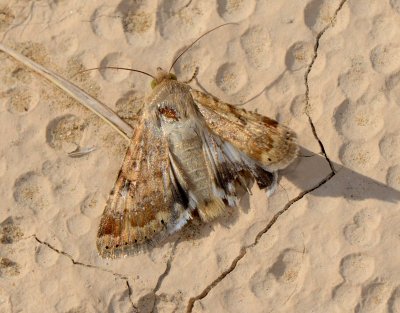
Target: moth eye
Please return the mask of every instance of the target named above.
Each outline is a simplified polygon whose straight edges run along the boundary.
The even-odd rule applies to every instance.
[[[109,246],[107,246],[104,248],[108,250],[109,248]]]
[[[157,84],[156,80],[152,80],[151,84],[151,88],[154,89]]]
[[[169,78],[173,80],[177,80],[177,78],[175,74],[171,73],[169,74]]]

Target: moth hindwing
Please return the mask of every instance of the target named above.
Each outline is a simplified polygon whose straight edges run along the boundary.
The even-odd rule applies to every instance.
[[[181,228],[191,217],[192,211],[197,210],[202,220],[209,221],[221,215],[224,211],[226,205],[233,206],[237,204],[239,190],[249,190],[255,179],[261,189],[273,190],[277,178],[276,171],[285,167],[297,156],[296,133],[272,119],[240,109],[191,88],[186,84],[177,81],[174,76],[160,69],[156,77],[153,91],[146,101],[139,125],[136,128],[113,190],[107,202],[99,227],[97,245],[100,255],[104,257],[116,257],[133,253],[145,249]]]

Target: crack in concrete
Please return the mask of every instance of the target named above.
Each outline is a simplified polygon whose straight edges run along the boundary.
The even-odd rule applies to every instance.
[[[102,271],[113,275],[113,276],[126,282],[128,293],[129,299],[134,313],[138,312],[138,311],[131,298],[132,294],[132,289],[130,285],[127,277],[119,273],[114,272],[110,270],[90,264],[82,263],[84,262],[77,261],[69,254],[66,252],[59,249],[58,249],[49,243],[40,239],[34,234],[35,235],[29,236],[34,238],[38,243],[47,247],[53,251],[68,258],[73,263],[71,264],[76,265],[94,269]]]
[[[234,259],[229,267],[224,271],[212,282],[198,295],[189,299],[186,312],[191,313],[193,309],[195,302],[205,298],[213,288],[221,282],[227,276],[234,271],[239,261],[243,259],[249,249],[256,246],[259,242],[263,235],[265,235],[277,221],[281,215],[287,211],[294,203],[300,200],[309,193],[317,189],[326,183],[336,175],[336,171],[331,160],[329,159],[322,141],[318,135],[313,121],[307,109],[306,112],[313,134],[319,145],[322,153],[330,167],[331,171],[326,177],[313,187],[307,190],[302,192],[297,196],[288,202],[284,207],[284,208],[277,212],[270,221],[257,235],[252,244],[242,247],[238,256]],[[314,54],[305,74],[304,78],[306,89],[305,95],[306,101],[306,107],[310,107],[310,102],[309,95],[310,91],[309,84],[309,75],[318,56],[318,50],[321,38],[327,30],[334,26],[337,16],[345,4],[349,0],[342,0],[335,12],[329,24],[324,27],[317,35],[314,47]]]
[[[317,184],[311,188],[307,190],[302,192],[297,196],[291,200],[279,211],[275,214],[269,222],[257,235],[254,240],[254,242],[249,245],[242,247],[239,254],[232,262],[228,269],[224,271],[197,296],[190,298],[188,304],[186,312],[191,313],[195,302],[204,298],[209,294],[209,292],[236,268],[237,264],[246,254],[249,249],[255,247],[259,242],[263,235],[265,235],[277,221],[280,216],[284,213],[296,202],[300,200],[307,194],[317,189],[329,181],[336,173],[332,171],[321,181]]]
[[[135,313],[139,313],[139,310],[138,309],[134,304],[131,297],[133,293],[132,291],[132,287],[130,286],[129,281],[128,279],[125,279],[128,291],[128,293],[129,301],[130,301],[133,311],[131,312]]]
[[[159,291],[164,280],[168,275],[171,269],[171,265],[174,258],[177,246],[180,241],[181,240],[177,240],[173,245],[171,252],[171,253],[167,262],[166,267],[164,271],[159,277],[157,281],[156,285],[153,289],[154,301],[151,308],[150,312],[154,313],[156,308],[158,297],[156,293]]]
[[[320,43],[321,38],[327,30],[331,28],[335,25],[336,19],[339,13],[342,9],[344,5],[348,0],[342,0],[338,7],[335,11],[333,16],[329,23],[318,33],[315,40],[314,49],[314,53],[310,63],[305,73],[304,78],[305,85],[306,89],[305,94],[306,102],[306,110],[305,110],[312,132],[320,147],[322,153],[329,165],[331,171],[335,173],[336,171],[331,160],[329,159],[322,141],[318,135],[316,130],[315,125],[310,115],[310,112],[307,110],[310,106],[310,100],[309,96],[310,92],[309,80],[309,76],[312,69],[318,56],[318,51]]]
[[[161,287],[162,283],[169,273],[171,268],[171,264],[174,258],[177,246],[179,242],[179,240],[177,240],[174,244],[172,248],[170,256],[167,262],[166,267],[164,271],[159,277],[156,285],[154,289],[153,288],[154,295]]]
[[[45,241],[41,240],[35,235],[33,235],[33,236],[37,242],[41,244],[46,246],[57,253],[65,256],[71,260],[72,264],[86,267],[95,269],[112,274],[114,276],[120,279],[126,280],[128,279],[127,277],[123,275],[104,268],[100,267],[90,264],[83,263],[79,261],[77,261],[69,254],[68,253],[58,249],[49,243]]]

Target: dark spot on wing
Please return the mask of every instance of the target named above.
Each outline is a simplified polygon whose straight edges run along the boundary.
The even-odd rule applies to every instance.
[[[276,121],[265,116],[262,116],[262,121],[264,124],[264,125],[272,127],[277,127],[279,123]]]
[[[177,121],[179,120],[179,118],[178,114],[175,109],[172,108],[168,106],[166,106],[158,108],[158,112],[165,117],[165,118],[170,119]]]

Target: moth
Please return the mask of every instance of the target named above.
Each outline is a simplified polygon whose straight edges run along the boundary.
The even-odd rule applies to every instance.
[[[265,189],[268,193],[272,193],[277,183],[277,171],[286,167],[296,158],[298,150],[295,133],[285,126],[270,118],[233,106],[192,88],[185,82],[179,82],[174,74],[170,73],[173,66],[183,52],[175,60],[168,72],[158,68],[152,83],[152,91],[145,101],[140,120],[131,137],[131,141],[113,189],[110,194],[100,221],[97,237],[97,248],[101,257],[112,258],[129,255],[147,249],[183,227],[196,211],[203,221],[208,222],[222,215],[228,206],[237,206],[240,194],[249,191],[255,181],[260,189]],[[108,122],[115,126],[118,117],[80,89],[57,74],[41,66],[1,44],[0,49],[7,53],[53,82],[101,116],[108,114]],[[184,52],[206,34],[226,24],[209,31],[197,39]]]
[[[259,188],[272,191],[277,183],[277,170],[285,168],[295,159],[298,149],[295,132],[267,117],[238,108],[192,88],[187,84],[177,81],[176,76],[159,68],[152,84],[153,90],[145,102],[143,114],[135,130],[116,182],[108,200],[100,222],[97,241],[97,248],[102,257],[116,257],[129,254],[145,248],[182,228],[191,217],[195,209],[203,221],[208,222],[223,214],[227,205],[237,206],[239,189],[248,191],[255,179]]]

